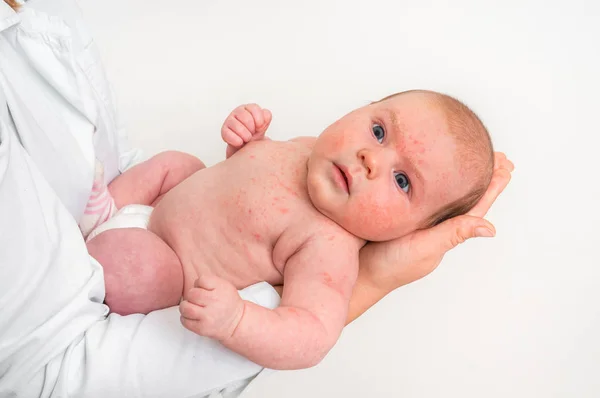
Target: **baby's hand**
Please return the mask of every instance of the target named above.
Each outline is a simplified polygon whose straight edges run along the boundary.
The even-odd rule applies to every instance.
[[[255,104],[246,104],[238,107],[228,116],[223,125],[221,131],[222,138],[228,145],[226,155],[228,158],[250,141],[254,141],[262,139],[272,119],[272,115],[270,111]]]
[[[242,317],[244,310],[244,304],[235,287],[228,281],[211,274],[206,274],[199,277],[196,281],[193,288],[184,294],[184,298],[180,305],[181,321],[184,327],[197,334],[223,341],[232,336]]]

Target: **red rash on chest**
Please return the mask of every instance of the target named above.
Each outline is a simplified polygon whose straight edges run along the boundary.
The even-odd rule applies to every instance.
[[[244,252],[245,255],[249,262],[253,262],[254,261],[254,257],[252,252],[246,243],[243,243],[242,245]]]
[[[286,310],[290,313],[294,315],[298,315],[298,310],[296,308],[292,307],[286,307]]]

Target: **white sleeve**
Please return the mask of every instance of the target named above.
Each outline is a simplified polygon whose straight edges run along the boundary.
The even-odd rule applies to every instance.
[[[118,396],[173,397],[203,396],[235,385],[256,375],[262,369],[213,341],[190,333],[180,325],[178,309],[174,307],[145,316],[137,315],[122,317],[115,315],[106,316],[108,308],[102,303],[104,296],[103,268],[89,256],[77,224],[21,145],[15,132],[8,124],[8,113],[0,91],[0,235],[0,385],[0,396],[74,396],[97,397]],[[278,304],[278,297],[273,288],[263,283],[244,292],[245,298],[272,308]]]
[[[181,326],[178,308],[173,307],[145,315],[132,315],[125,317],[113,314],[87,331],[84,339],[75,348],[73,354],[81,361],[69,377],[72,381],[70,392],[73,396],[97,397],[120,396],[163,397],[178,397],[231,396],[227,390],[234,390],[239,394],[238,386],[246,384],[263,369],[213,340],[196,335]],[[239,292],[244,299],[272,308],[278,305],[279,297],[271,286],[263,282]]]
[[[8,124],[8,114],[6,104],[0,89],[0,204],[0,299],[0,396],[7,396],[9,392],[28,384],[29,380],[87,329],[106,315],[107,307],[102,304],[104,295],[103,272],[100,266],[91,262],[77,224],[21,145],[14,131]]]

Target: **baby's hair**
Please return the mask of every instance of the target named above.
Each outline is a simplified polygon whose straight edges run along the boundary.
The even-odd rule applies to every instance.
[[[467,106],[457,99],[448,95],[428,90],[410,90],[388,96],[376,102],[381,102],[399,95],[411,93],[422,93],[427,95],[435,105],[444,111],[450,133],[455,137],[458,148],[458,154],[461,165],[467,170],[473,170],[478,177],[472,190],[462,197],[446,205],[425,220],[423,228],[431,227],[441,223],[446,220],[466,213],[474,207],[483,196],[487,189],[492,178],[494,163],[494,151],[490,135],[480,118]]]
[[[16,11],[20,6],[21,5],[14,0],[5,0],[3,1]]]

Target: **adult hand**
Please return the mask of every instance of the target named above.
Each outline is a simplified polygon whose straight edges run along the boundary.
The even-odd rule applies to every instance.
[[[445,253],[472,237],[483,236],[495,236],[494,226],[483,218],[491,206],[510,181],[514,167],[511,161],[502,153],[496,151],[495,156],[493,176],[487,191],[475,207],[465,215],[454,217],[434,227],[424,230],[419,230],[396,240],[385,242],[369,243],[360,251],[360,280],[364,283],[370,288],[386,294],[397,288],[417,280],[427,275],[437,268]]]

